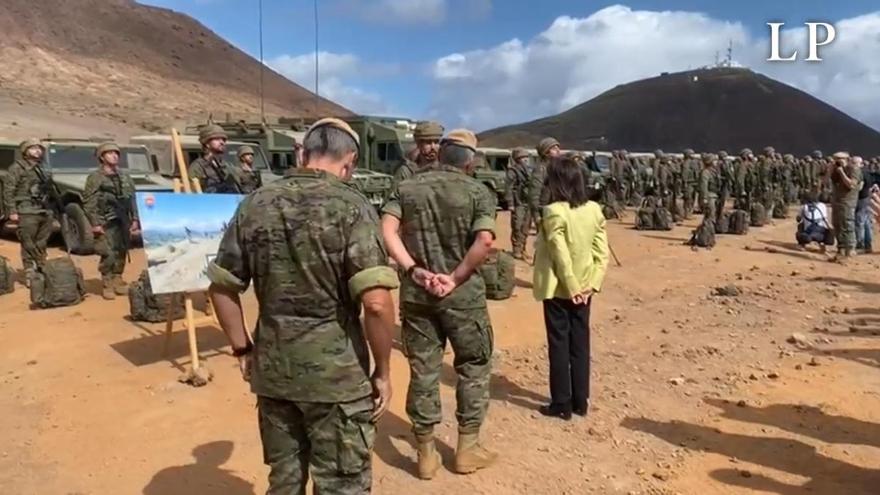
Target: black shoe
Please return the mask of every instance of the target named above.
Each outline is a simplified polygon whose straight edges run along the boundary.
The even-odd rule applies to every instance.
[[[557,404],[550,404],[539,407],[539,412],[544,416],[557,418],[568,421],[572,418],[572,412],[571,408],[563,405]]]
[[[589,403],[590,402],[588,402],[581,405],[577,405],[573,406],[572,411],[575,414],[579,416],[584,417],[588,415]]]

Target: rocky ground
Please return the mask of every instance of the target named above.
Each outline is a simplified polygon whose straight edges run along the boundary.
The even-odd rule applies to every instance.
[[[408,370],[399,350],[393,356],[395,395],[391,412],[382,420],[375,455],[375,493],[598,494],[875,494],[880,483],[880,354],[879,257],[863,256],[846,266],[828,263],[819,253],[794,250],[792,220],[755,230],[747,237],[722,237],[714,250],[693,252],[682,245],[694,223],[669,232],[635,232],[628,221],[611,223],[610,239],[624,266],[610,268],[604,292],[593,301],[592,408],[589,418],[566,422],[539,417],[535,408],[547,399],[547,368],[541,310],[529,293],[530,266],[518,265],[519,285],[512,300],[490,304],[497,348],[490,414],[483,434],[487,444],[503,453],[498,465],[472,476],[456,476],[446,469],[432,482],[417,481],[404,406]],[[0,357],[0,480],[4,494],[261,494],[267,487],[252,397],[242,382],[220,331],[209,328],[199,330],[201,353],[216,376],[210,385],[196,389],[177,383],[176,377],[188,362],[185,332],[175,332],[169,360],[161,356],[163,326],[127,322],[127,300],[106,302],[93,295],[78,307],[29,312],[24,289],[0,298],[0,329],[4,342]],[[454,375],[449,354],[443,376],[442,393],[447,421],[440,428],[441,450],[448,469],[455,444]],[[78,258],[93,293],[98,291],[96,259]],[[134,280],[143,266],[142,252],[135,252],[126,278]],[[0,240],[0,253],[17,259],[17,243]],[[498,217],[501,232],[506,232],[507,216]],[[247,315],[257,314],[251,300]]]

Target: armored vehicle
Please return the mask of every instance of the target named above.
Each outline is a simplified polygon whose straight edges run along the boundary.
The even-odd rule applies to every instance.
[[[51,202],[55,210],[63,240],[68,250],[74,254],[85,255],[94,254],[94,240],[91,229],[92,227],[83,209],[82,196],[87,178],[97,167],[95,152],[100,143],[98,140],[53,139],[42,141],[46,148],[44,167],[51,172],[59,197]],[[127,172],[132,178],[138,191],[171,191],[174,183],[154,172],[150,164],[150,157],[145,147],[137,145],[122,145],[119,167]],[[19,157],[19,143],[0,141],[0,192],[4,186],[6,172],[11,164]],[[0,204],[0,217],[5,221],[6,213]]]

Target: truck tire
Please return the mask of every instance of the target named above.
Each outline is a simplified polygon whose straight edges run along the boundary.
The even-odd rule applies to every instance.
[[[94,254],[94,237],[92,231],[92,226],[82,207],[76,203],[70,203],[65,206],[61,219],[61,231],[63,239],[67,248],[71,253],[79,255],[90,255]]]

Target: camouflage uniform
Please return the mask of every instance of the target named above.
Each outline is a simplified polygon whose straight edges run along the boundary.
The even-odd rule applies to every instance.
[[[725,151],[720,151],[718,157],[717,168],[719,173],[720,185],[720,190],[718,194],[718,199],[716,203],[716,217],[720,219],[731,193],[735,180],[735,173],[733,164],[727,159],[728,155]]]
[[[683,202],[683,214],[685,218],[689,218],[693,211],[695,202],[697,199],[697,190],[700,180],[700,175],[702,172],[699,160],[693,157],[693,150],[688,149],[684,150],[685,160],[682,166]]]
[[[216,193],[237,194],[241,193],[233,180],[235,168],[221,157],[210,157],[212,158],[199,157],[190,164],[189,169],[189,175],[191,179],[198,179],[203,193]]]
[[[249,194],[261,187],[262,187],[262,177],[260,171],[248,165],[242,160],[245,155],[249,154],[253,157],[254,153],[253,147],[247,146],[242,146],[238,151],[238,155],[240,162],[239,167],[231,167],[230,171],[231,175],[230,179],[238,190],[240,194]]]
[[[522,156],[528,156],[525,150],[518,150],[513,151],[513,160],[508,168],[506,175],[507,192],[506,199],[510,209],[511,223],[511,242],[514,258],[523,259],[530,225],[529,214],[529,172],[526,165],[517,163],[516,158]]]
[[[746,211],[750,211],[752,195],[752,163],[750,159],[751,151],[745,148],[740,154],[740,157],[735,161],[734,170],[734,176],[735,180],[733,190],[738,208]]]
[[[831,173],[830,181],[833,185],[832,200],[832,224],[837,237],[838,250],[845,255],[855,252],[856,244],[855,221],[855,213],[862,181],[862,170],[857,166],[849,163],[842,168],[853,183],[853,189],[847,189],[843,184],[835,167]]]
[[[421,169],[435,164],[433,163],[426,163],[418,156],[415,161],[404,158],[400,165],[394,172],[392,188],[395,191],[401,182],[410,178]],[[414,132],[414,138],[416,142],[423,140],[439,140],[443,137],[444,130],[443,126],[437,122],[427,121],[422,121],[417,123]]]
[[[318,494],[368,494],[371,486],[371,453],[376,429],[371,420],[372,410],[369,351],[360,320],[360,296],[364,291],[379,287],[394,289],[398,284],[394,270],[389,267],[375,210],[361,192],[328,173],[307,169],[296,169],[284,178],[256,191],[242,201],[223,237],[216,259],[209,265],[208,276],[214,284],[240,293],[246,290],[252,279],[260,310],[254,340],[251,391],[258,396],[258,415],[265,462],[270,467],[268,495],[304,494],[310,471]]]
[[[674,179],[672,171],[667,159],[660,150],[655,151],[655,157],[652,162],[652,167],[655,178],[655,196],[661,199],[663,206],[669,209],[669,205],[672,183]]]
[[[7,215],[19,214],[17,233],[20,242],[22,265],[28,271],[44,266],[47,256],[46,249],[53,230],[55,216],[53,210],[49,205],[49,189],[52,183],[51,173],[43,169],[40,164],[21,158],[9,167],[3,190],[3,199]],[[42,146],[37,139],[23,142],[20,147],[23,156],[28,148],[35,146]]]
[[[493,335],[486,305],[485,284],[479,273],[474,273],[468,281],[458,287],[447,297],[439,299],[430,294],[408,277],[402,280],[400,296],[404,316],[402,338],[412,373],[406,401],[406,409],[417,437],[431,435],[435,426],[442,421],[439,387],[444,349],[448,340],[455,354],[454,366],[459,378],[457,384],[457,417],[460,434],[476,434],[484,421],[489,402],[489,384],[493,346]],[[403,182],[383,209],[383,213],[401,219],[402,241],[417,265],[435,273],[450,274],[461,263],[474,240],[476,234],[482,231],[494,232],[496,200],[487,188],[455,167],[436,165],[420,172],[411,179]]]
[[[135,203],[135,185],[131,178],[122,171],[110,175],[102,168],[88,175],[83,195],[84,210],[92,225],[103,227],[104,234],[96,237],[95,250],[100,256],[99,268],[105,288],[113,288],[119,296],[126,294],[122,278],[128,254],[131,224],[139,219]]]
[[[773,208],[773,196],[772,171],[774,166],[771,154],[767,154],[767,149],[764,154],[759,158],[753,171],[755,180],[752,191],[753,198],[764,206],[767,212],[772,212]]]
[[[701,171],[699,179],[700,183],[699,196],[699,200],[704,217],[703,222],[711,221],[715,226],[719,216],[716,209],[719,194],[721,191],[721,177],[718,170],[714,164],[715,158],[710,155],[705,155],[703,159],[704,167]]]

